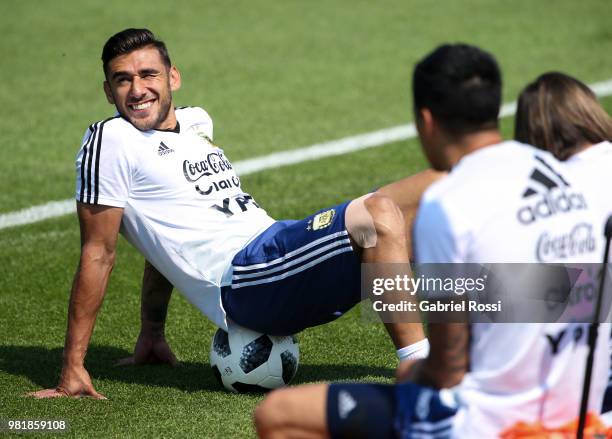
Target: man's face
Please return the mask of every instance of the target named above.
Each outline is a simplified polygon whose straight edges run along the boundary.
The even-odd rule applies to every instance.
[[[139,130],[144,131],[155,129],[171,129],[175,127],[176,123],[172,105],[172,92],[180,87],[180,75],[177,69],[173,66],[169,68],[164,65],[161,55],[155,47],[149,46],[112,59],[109,63],[107,69],[107,79],[104,83],[104,89],[109,103],[114,104],[120,114]]]

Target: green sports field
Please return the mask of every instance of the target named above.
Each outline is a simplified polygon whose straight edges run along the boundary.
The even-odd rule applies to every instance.
[[[165,2],[157,1],[107,2],[66,0],[60,1],[0,1],[1,56],[0,83],[0,215],[47,202],[71,198],[74,190],[74,160],[83,132],[89,124],[114,114],[102,95],[101,48],[108,35],[127,27],[149,27],[167,42],[173,60],[182,71],[183,87],[175,96],[176,105],[204,106],[215,121],[215,140],[233,161],[237,161],[407,123],[411,121],[410,78],[413,63],[439,43],[463,41],[480,45],[497,56],[504,72],[504,102],[513,101],[523,84],[545,70],[562,70],[590,83],[612,79],[612,14],[608,1],[405,1],[287,1]],[[139,328],[139,289],[143,260],[123,239],[119,244],[117,262],[87,357],[87,366],[97,388],[109,400],[35,400],[23,397],[24,393],[56,384],[60,368],[69,289],[79,254],[78,224],[73,214],[23,226],[0,229],[0,419],[68,420],[69,437],[252,437],[251,412],[261,397],[230,394],[219,388],[208,366],[208,348],[215,328],[177,293],[171,301],[166,336],[182,364],[177,370],[166,367],[117,368],[114,361],[131,353]],[[417,141],[410,140],[354,153],[259,172],[242,178],[243,187],[275,218],[295,218],[355,196],[426,167]],[[382,326],[363,324],[355,311],[331,324],[300,333],[302,359],[295,383],[334,380],[361,380],[391,382],[396,364],[395,354]],[[503,119],[504,135],[511,136],[512,118]],[[612,112],[612,97],[601,101]]]

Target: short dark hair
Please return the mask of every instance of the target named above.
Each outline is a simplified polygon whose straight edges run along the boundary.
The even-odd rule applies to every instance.
[[[106,76],[107,68],[110,61],[118,56],[123,55],[144,47],[151,46],[155,47],[158,51],[164,64],[169,68],[172,64],[165,44],[163,41],[156,39],[155,35],[148,29],[144,29],[128,28],[110,37],[104,45],[101,58],[103,62],[103,69]]]
[[[496,128],[501,101],[501,73],[495,58],[490,54],[476,47],[465,44],[446,44],[440,46],[418,63],[413,73],[413,93],[415,114],[418,118],[418,110],[425,108],[429,109],[434,117],[450,134],[459,135],[490,128]]]
[[[612,140],[612,119],[598,101],[596,96],[590,88],[579,80],[561,72],[548,72],[540,76],[534,81],[526,86],[519,96],[515,121],[515,139],[549,151],[561,160],[565,160],[575,153],[586,144],[595,144],[607,140]]]

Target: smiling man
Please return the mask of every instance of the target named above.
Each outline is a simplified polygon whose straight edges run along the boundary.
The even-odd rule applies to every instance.
[[[114,104],[122,117],[126,119],[136,128],[141,131],[148,131],[154,129],[174,129],[176,125],[176,116],[173,110],[171,93],[179,88],[181,84],[180,75],[176,67],[172,65],[165,44],[155,41],[139,50],[116,56],[116,52],[123,49],[122,42],[116,34],[105,46],[102,57],[104,62],[103,68],[107,80],[104,83],[104,89],[109,103]],[[145,33],[135,37],[146,43]]]
[[[177,363],[165,339],[164,330],[168,305],[174,285],[217,326],[225,329],[232,322],[266,334],[286,335],[333,320],[360,301],[360,262],[408,262],[408,255],[403,214],[390,198],[380,194],[371,194],[316,213],[300,221],[275,221],[242,189],[240,181],[222,149],[212,143],[212,121],[204,110],[192,107],[174,108],[171,94],[181,86],[181,76],[171,62],[165,45],[146,29],[127,29],[111,37],[104,46],[102,58],[105,76],[104,89],[108,101],[116,107],[119,115],[91,125],[86,132],[77,159],[76,199],[81,231],[81,256],[71,292],[62,371],[58,387],[33,393],[36,398],[86,395],[103,398],[95,389],[84,365],[86,351],[115,260],[115,247],[119,232],[145,257],[141,313],[141,331],[132,357],[122,360],[122,364]],[[423,357],[429,348],[420,324],[391,324],[386,324],[401,359]],[[433,177],[428,173],[416,178],[420,183]]]

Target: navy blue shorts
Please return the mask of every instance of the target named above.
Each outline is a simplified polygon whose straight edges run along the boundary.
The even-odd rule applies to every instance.
[[[222,288],[222,300],[224,308],[229,318],[240,325],[259,332],[274,335],[288,335],[297,333],[306,328],[326,323],[335,319],[361,301],[360,284],[360,262],[353,250],[345,224],[345,212],[348,202],[328,209],[324,209],[302,220],[277,221],[236,254],[232,261],[233,271],[232,284]]]
[[[457,411],[458,404],[451,390],[440,391],[412,383],[403,383],[395,385],[371,384],[330,384],[327,398],[327,424],[332,438],[390,438],[439,439],[450,438],[452,434],[453,419]]]

